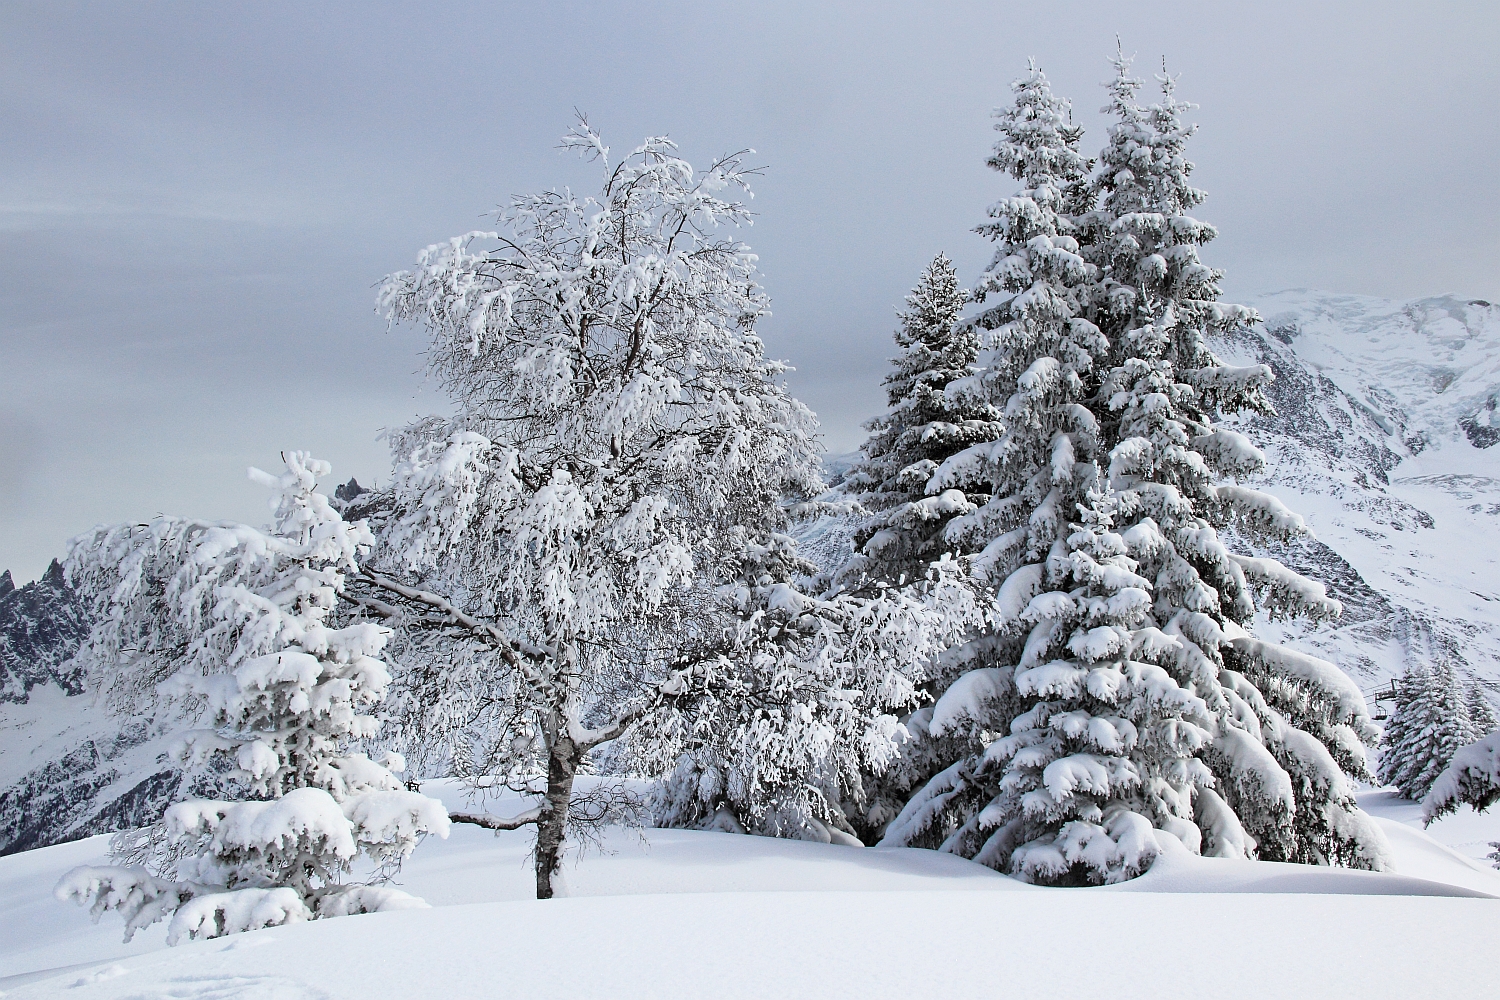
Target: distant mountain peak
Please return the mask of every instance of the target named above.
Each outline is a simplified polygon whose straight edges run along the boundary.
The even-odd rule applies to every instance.
[[[347,503],[352,501],[357,497],[370,491],[358,483],[356,478],[352,477],[347,483],[336,487],[334,495],[335,499]]]
[[[41,578],[16,589],[9,571],[0,576],[0,702],[26,703],[31,689],[39,685],[54,684],[70,695],[83,693],[84,679],[71,660],[89,627],[83,603],[66,583],[63,567],[54,559]]]

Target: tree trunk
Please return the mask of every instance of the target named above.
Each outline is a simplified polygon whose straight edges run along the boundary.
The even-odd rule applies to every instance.
[[[538,822],[536,854],[537,899],[553,898],[552,880],[560,865],[573,783],[580,753],[572,739],[561,732],[554,739],[549,753],[548,782],[544,810]]]

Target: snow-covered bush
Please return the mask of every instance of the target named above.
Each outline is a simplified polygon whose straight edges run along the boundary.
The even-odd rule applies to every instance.
[[[1476,726],[1470,712],[1470,699],[1466,699],[1451,668],[1446,663],[1410,669],[1395,685],[1395,706],[1382,734],[1379,777],[1382,783],[1396,786],[1406,798],[1420,802],[1460,749],[1474,742],[1496,726],[1483,730]]]
[[[716,653],[706,649],[681,676],[676,712],[649,720],[630,737],[639,747],[633,759],[659,761],[653,770],[672,772],[656,794],[655,813],[660,825],[704,827],[858,845],[868,801],[867,777],[884,772],[906,734],[896,717],[912,708],[915,685],[924,679],[921,667],[977,621],[984,610],[951,562],[941,560],[932,570],[928,586],[817,598],[798,588],[799,561],[788,537],[774,536],[769,545],[746,546],[736,579],[720,588],[737,613],[727,624]]]
[[[374,623],[329,624],[346,572],[357,571],[356,555],[373,540],[364,523],[348,524],[313,487],[330,467],[301,452],[290,452],[280,478],[252,469],[252,478],[274,489],[275,526],[268,532],[237,524],[161,518],[147,524],[101,528],[74,541],[67,564],[71,580],[95,599],[100,619],[82,653],[99,688],[119,712],[175,711],[197,719],[203,727],[182,732],[175,751],[181,763],[210,768],[242,795],[231,801],[195,800],[173,804],[153,830],[117,839],[120,846],[138,846],[134,866],[77,868],[60,881],[57,894],[89,906],[96,918],[107,909],[120,910],[128,936],[156,920],[171,916],[168,940],[202,938],[317,917],[423,905],[392,888],[344,882],[359,855],[381,867],[400,862],[427,831],[447,836],[449,820],[441,803],[405,789],[391,771],[402,767],[396,757],[377,763],[352,747],[377,731],[374,715],[391,677],[380,657],[389,630]]]
[[[1135,874],[1155,850],[1150,826],[1205,854],[1382,868],[1386,851],[1377,827],[1356,808],[1352,779],[1367,776],[1361,741],[1374,736],[1359,689],[1332,664],[1259,641],[1246,631],[1258,607],[1277,615],[1333,616],[1340,610],[1320,586],[1274,561],[1231,553],[1217,532],[1228,524],[1251,537],[1283,538],[1306,532],[1305,524],[1273,498],[1233,483],[1264,463],[1247,439],[1215,423],[1216,414],[1269,407],[1261,391],[1270,369],[1226,367],[1207,348],[1208,337],[1255,321],[1252,310],[1218,303],[1220,273],[1200,263],[1197,248],[1216,232],[1188,214],[1204,197],[1191,186],[1183,146],[1193,131],[1166,75],[1161,103],[1142,108],[1123,56],[1109,91],[1116,121],[1091,179],[1067,110],[1035,68],[1015,85],[1016,103],[999,114],[1002,136],[992,160],[1024,183],[1023,192],[993,209],[996,262],[979,286],[1008,296],[969,321],[991,330],[995,352],[986,371],[954,389],[985,393],[1003,407],[1004,436],[953,455],[926,484],[929,495],[958,486],[986,502],[947,526],[973,572],[998,586],[1000,625],[937,700],[928,732],[965,732],[983,748],[952,761],[914,794],[885,834],[886,844],[938,846],[1040,881],[1107,881]]]

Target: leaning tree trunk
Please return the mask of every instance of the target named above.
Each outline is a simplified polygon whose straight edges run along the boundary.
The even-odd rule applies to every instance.
[[[538,900],[553,898],[553,877],[559,870],[572,789],[577,766],[581,753],[574,741],[564,733],[558,733],[552,742],[549,755],[547,792],[542,814],[538,821],[536,853],[536,892]]]

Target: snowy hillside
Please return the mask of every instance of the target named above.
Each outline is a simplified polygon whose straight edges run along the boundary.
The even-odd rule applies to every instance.
[[[1001,980],[1021,995],[1097,995],[1108,979],[1109,996],[1314,996],[1481,995],[1492,974],[1494,923],[1500,896],[1500,876],[1446,848],[1439,840],[1498,819],[1463,813],[1425,833],[1403,822],[1377,794],[1366,804],[1381,820],[1399,864],[1395,875],[1198,858],[1170,851],[1141,879],[1106,889],[1047,889],[1028,886],[951,855],[911,849],[862,849],[695,831],[610,831],[603,853],[591,852],[564,869],[572,899],[536,902],[527,859],[529,835],[457,827],[447,841],[427,840],[407,864],[398,882],[433,905],[431,910],[341,918],[164,949],[160,924],[124,945],[113,915],[93,926],[83,910],[52,898],[52,885],[67,867],[101,860],[106,840],[97,838],[0,859],[0,897],[7,901],[7,934],[0,938],[0,988],[9,1000],[60,995],[83,998],[161,996],[394,998],[486,995],[499,987],[517,995],[570,997],[772,997],[989,995]],[[1119,979],[1118,970],[1141,962],[1141,938],[1131,932],[1091,934],[1086,946],[1066,928],[1142,926],[1162,941],[1187,940],[1206,926],[1235,929],[1237,953],[1254,956],[1254,975],[1228,969],[1221,949],[1186,948],[1144,974]],[[463,800],[452,786],[428,783],[455,807]]]
[[[1264,296],[1253,302],[1266,321],[1252,336],[1214,346],[1230,361],[1269,363],[1278,377],[1270,392],[1279,415],[1239,421],[1269,457],[1268,471],[1257,482],[1307,518],[1319,541],[1272,554],[1326,582],[1346,607],[1340,623],[1313,631],[1264,623],[1262,629],[1338,662],[1371,694],[1411,663],[1441,660],[1484,680],[1492,695],[1500,688],[1500,547],[1493,544],[1500,514],[1500,307],[1445,297],[1404,302],[1297,290]]]

